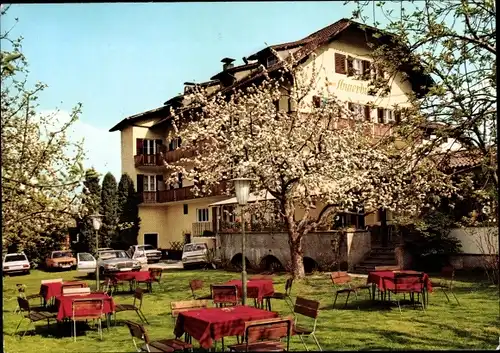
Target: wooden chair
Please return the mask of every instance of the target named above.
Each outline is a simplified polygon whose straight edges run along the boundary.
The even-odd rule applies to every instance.
[[[246,352],[250,351],[259,352],[280,352],[289,350],[289,343],[293,318],[274,318],[276,319],[257,320],[245,322],[245,343],[233,345],[229,346],[230,351],[241,352]],[[287,341],[286,348],[280,340],[286,337]]]
[[[146,318],[142,311],[142,307],[144,291],[140,288],[136,288],[134,293],[133,296],[134,297],[133,304],[116,304],[115,306],[114,321],[116,326],[116,315],[118,312],[129,311],[135,311],[141,320],[141,321],[146,323],[149,324],[149,323]],[[139,305],[137,306],[136,302],[139,302]]]
[[[375,266],[375,271],[395,271],[400,270],[400,267],[398,266]]]
[[[332,272],[330,275],[334,290],[336,292],[333,306],[334,308],[339,294],[347,293],[346,301],[344,305],[344,309],[346,307],[351,293],[354,293],[357,300],[357,294],[359,290],[366,289],[371,299],[370,285],[362,285],[353,287],[351,284],[352,280],[351,276],[349,276],[347,272]],[[348,286],[344,288],[343,286]]]
[[[455,299],[458,305],[460,305],[459,301],[453,291],[453,285],[455,273],[455,269],[451,266],[446,266],[441,269],[441,276],[443,279],[438,282],[431,281],[432,288],[441,289],[443,292],[448,302],[450,302],[449,295],[448,297],[447,291],[451,293]],[[426,297],[427,299],[427,306],[428,304],[429,297],[428,293]]]
[[[28,326],[24,332],[22,336],[23,338],[29,328],[30,324],[34,324],[35,322],[43,320],[47,320],[47,327],[49,327],[50,319],[56,319],[58,314],[54,312],[42,311],[35,311],[31,310],[29,302],[27,299],[21,297],[17,297],[18,305],[20,311],[23,315],[16,328],[14,334],[16,334],[22,322],[25,318],[29,320]]]
[[[144,326],[138,323],[133,322],[127,320],[125,323],[129,329],[135,347],[138,352],[146,351],[147,352],[171,352],[188,349],[192,349],[192,345],[186,342],[181,341],[176,339],[164,339],[151,341]],[[137,339],[143,341],[144,343],[140,348],[135,340]]]
[[[171,315],[175,322],[175,320],[180,312],[196,309],[208,308],[208,301],[206,300],[191,300],[189,301],[178,301],[172,302],[170,303],[171,309]]]
[[[40,306],[44,305],[43,304],[43,297],[39,293],[35,294],[26,295],[26,288],[27,288],[25,284],[16,284],[16,285],[18,292],[18,297],[20,297],[29,301],[29,300],[39,298],[40,300]],[[19,304],[15,309],[14,313],[21,312],[20,309]]]
[[[88,287],[81,287],[73,288],[75,287],[64,288],[63,286],[62,293],[63,296],[72,295],[87,295],[91,293],[91,289]]]
[[[160,287],[161,279],[163,271],[161,268],[149,268],[149,270],[151,277],[151,282],[156,282]]]
[[[250,276],[250,280],[273,280],[273,276],[271,275],[255,275],[251,277]]]
[[[193,299],[203,300],[204,299],[212,299],[212,294],[202,295],[201,296],[196,294],[196,291],[199,291],[203,289],[204,284],[202,280],[195,279],[197,280],[191,280],[189,284],[190,288],[192,293]]]
[[[98,331],[102,341],[102,320],[104,303],[102,299],[94,299],[90,298],[88,299],[76,299],[72,301],[72,314],[73,328],[74,340],[76,343],[76,321],[98,320]]]
[[[280,292],[275,292],[272,296],[264,297],[264,299],[266,302],[266,309],[270,311],[272,311],[271,304],[271,299],[284,300],[292,312],[293,312],[293,302],[291,297],[291,293],[293,282],[293,278],[289,278],[286,280],[285,287],[285,291],[284,293]]]
[[[315,335],[318,314],[320,305],[319,301],[310,300],[305,298],[297,297],[296,300],[293,312],[294,312],[295,319],[293,330],[293,335],[298,335],[300,339],[306,350],[308,350],[308,348],[304,341],[303,337],[307,338],[312,337],[314,340],[319,350],[319,351],[323,351]],[[298,316],[295,314],[299,314],[306,317],[314,319],[313,323],[312,328],[301,326],[298,325]]]
[[[116,285],[115,281],[111,278],[107,278],[102,282],[100,283],[100,287],[104,293],[108,294],[111,297],[116,289]]]
[[[216,307],[234,306],[238,304],[239,300],[237,286],[231,285],[211,285],[211,290],[213,301]]]
[[[391,292],[395,295],[400,294],[409,294],[411,302],[414,303],[414,294],[422,295],[422,300],[420,303],[424,311],[425,309],[425,292],[424,273],[411,274],[413,273],[394,273],[394,288],[388,290],[389,294],[389,301]],[[400,303],[400,301],[397,297],[396,300],[400,313],[402,313]],[[389,280],[384,278],[384,281]]]
[[[59,278],[57,279],[41,280],[41,284],[53,283],[57,283],[61,282],[62,284],[63,280],[62,278]]]

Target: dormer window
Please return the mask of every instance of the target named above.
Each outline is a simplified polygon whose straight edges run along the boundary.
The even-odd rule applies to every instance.
[[[274,55],[267,58],[267,60],[266,67],[270,68],[269,67],[276,64],[277,63],[277,59]]]

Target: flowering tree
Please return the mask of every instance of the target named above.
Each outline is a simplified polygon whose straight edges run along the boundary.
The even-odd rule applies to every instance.
[[[478,156],[483,169],[485,183],[477,187],[477,192],[495,203],[493,215],[498,212],[498,198],[497,137],[496,40],[496,6],[493,0],[459,0],[403,2],[395,6],[389,2],[358,0],[352,2],[358,5],[353,14],[354,18],[384,29],[395,35],[387,38],[385,44],[373,49],[373,57],[389,74],[385,79],[372,82],[374,89],[383,89],[392,80],[397,69],[396,65],[411,65],[416,62],[423,63],[426,71],[434,81],[431,89],[426,96],[419,100],[410,96],[415,110],[409,114],[414,116],[408,120],[416,124],[423,121],[432,121],[442,124],[435,132],[436,137],[429,148],[442,144],[450,137],[474,155]],[[445,153],[441,156],[444,164],[448,158],[449,154]],[[417,111],[420,119],[414,118]],[[372,12],[376,6],[378,12]]]
[[[80,185],[83,175],[82,161],[83,152],[81,143],[72,143],[68,138],[68,130],[78,118],[81,105],[77,105],[71,113],[69,121],[58,121],[57,114],[41,115],[36,113],[38,95],[46,86],[39,82],[32,88],[27,87],[27,62],[21,51],[21,40],[12,40],[9,36],[10,30],[1,34],[2,49],[1,54],[1,93],[2,193],[2,230],[4,247],[15,243],[19,248],[37,247],[44,238],[59,229],[67,227],[73,219],[73,215],[77,212],[78,197],[74,190]],[[5,15],[8,8],[2,8],[1,16]]]
[[[198,90],[186,98],[190,103],[189,109],[175,117],[174,134],[182,138],[182,148],[195,151],[193,158],[166,165],[167,169],[183,173],[187,178],[204,181],[195,185],[195,192],[209,193],[211,185],[232,177],[249,177],[255,179],[254,189],[266,191],[276,198],[281,216],[285,219],[292,261],[292,273],[296,279],[304,276],[302,239],[305,235],[330,221],[335,213],[361,206],[368,210],[383,208],[395,211],[416,212],[426,203],[425,198],[429,193],[440,194],[450,192],[446,176],[436,169],[433,160],[421,154],[418,144],[394,144],[395,136],[376,140],[368,132],[371,123],[346,108],[346,102],[339,101],[334,93],[319,83],[321,77],[312,60],[310,65],[298,65],[291,54],[286,61],[279,77],[266,76],[262,83],[234,92],[227,96],[220,94],[208,95]],[[276,103],[284,96],[289,96],[294,106],[293,111],[280,110]],[[322,106],[313,105],[312,94],[327,98]]]

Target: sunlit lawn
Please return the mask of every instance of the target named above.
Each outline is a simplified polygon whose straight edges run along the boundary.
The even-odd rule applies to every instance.
[[[462,305],[448,303],[441,292],[431,293],[430,306],[425,312],[410,306],[404,307],[401,315],[397,308],[385,310],[370,305],[364,292],[358,302],[352,300],[346,309],[333,309],[332,287],[327,274],[315,274],[300,282],[295,282],[292,289],[292,297],[301,296],[321,301],[317,333],[318,339],[324,350],[420,349],[493,349],[497,346],[500,333],[498,317],[499,305],[497,290],[483,282],[457,281],[455,291]],[[72,279],[78,277],[78,272],[47,273],[33,270],[29,276],[4,277],[3,295],[4,299],[3,314],[4,352],[133,352],[134,348],[128,329],[120,324],[120,320],[129,319],[140,322],[134,312],[122,312],[117,315],[118,324],[108,332],[104,329],[104,336],[101,342],[94,327],[80,332],[76,344],[70,334],[70,329],[58,331],[54,321],[48,330],[45,321],[36,322],[36,334],[31,328],[23,339],[13,333],[21,315],[13,313],[16,306],[16,283],[27,284],[27,294],[38,292],[41,279],[57,278]],[[150,323],[146,327],[152,339],[173,337],[174,323],[170,315],[170,301],[190,299],[189,280],[198,278],[203,280],[208,288],[210,283],[220,283],[239,277],[238,273],[209,270],[186,271],[178,270],[164,272],[161,287],[154,283],[154,293],[145,295],[143,310]],[[290,313],[285,303],[274,300],[272,309],[286,315]],[[275,280],[275,290],[284,292],[285,275],[276,275]],[[121,303],[132,303],[131,294],[116,294],[115,301]],[[303,346],[297,338],[292,338],[290,350],[303,350]],[[316,349],[312,340],[308,343],[310,349]],[[231,344],[234,340],[228,337],[225,344]],[[26,329],[27,320],[20,327]],[[362,284],[366,279],[355,279]],[[343,304],[342,298],[338,300]]]

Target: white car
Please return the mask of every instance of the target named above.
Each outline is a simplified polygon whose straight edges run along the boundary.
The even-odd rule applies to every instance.
[[[184,268],[188,268],[189,266],[198,265],[204,265],[208,263],[207,258],[208,248],[206,243],[189,243],[184,245],[182,257],[182,261]]]
[[[3,274],[22,273],[29,274],[31,267],[29,261],[23,251],[20,253],[14,253],[6,254],[3,260]]]
[[[131,245],[128,251],[129,255],[132,255],[132,257],[138,252],[144,252],[147,258],[147,263],[157,263],[161,260],[162,254],[162,252],[151,245],[147,244],[143,244],[145,245]],[[141,256],[142,258],[142,253]]]

